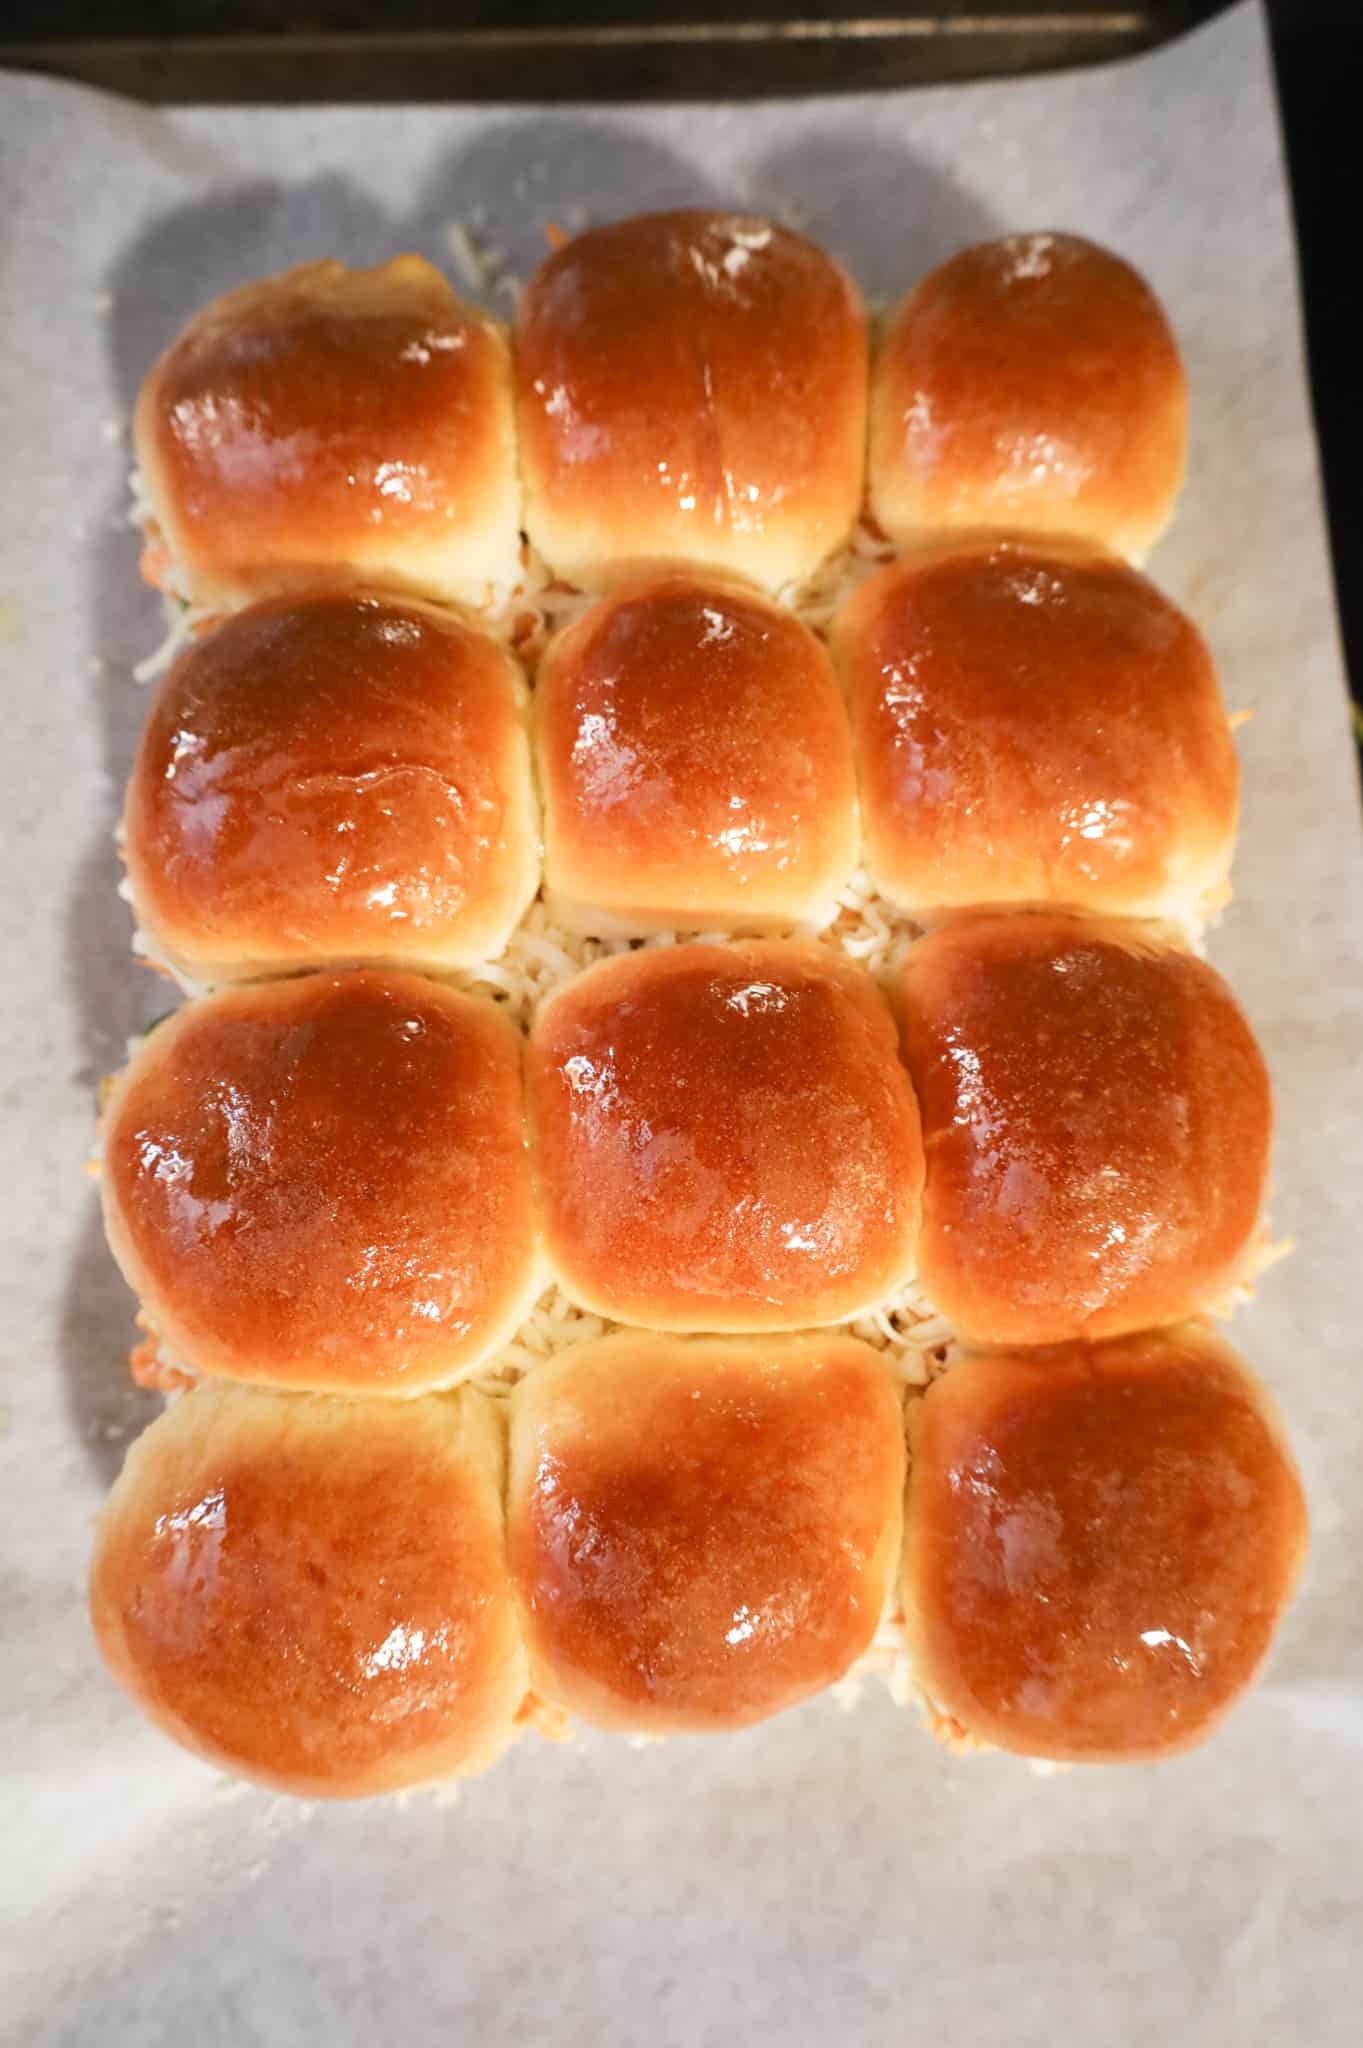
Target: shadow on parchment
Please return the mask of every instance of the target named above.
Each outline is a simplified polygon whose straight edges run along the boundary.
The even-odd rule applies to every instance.
[[[451,262],[450,227],[477,217],[480,239],[498,251],[501,263],[476,297],[506,318],[512,291],[545,255],[544,226],[551,220],[571,230],[591,221],[690,203],[770,211],[837,251],[860,250],[859,280],[872,300],[894,293],[953,248],[996,230],[976,204],[910,153],[851,141],[814,108],[805,132],[768,154],[738,182],[721,187],[631,122],[619,124],[588,111],[492,114],[481,134],[439,158],[406,209],[390,214],[349,177],[329,174],[289,183],[263,177],[168,210],[115,258],[108,273],[108,348],[121,414],[129,418],[142,380],[161,349],[204,302],[237,284],[322,255],[368,265],[410,248],[448,270],[465,296],[470,285]],[[112,835],[148,699],[130,673],[163,635],[160,601],[138,578],[139,536],[127,519],[122,490],[102,511],[88,600],[101,667],[90,683],[90,708],[102,734],[109,808],[94,821],[66,916],[68,977],[81,1025],[82,1075],[95,1099],[100,1077],[122,1065],[127,1039],[180,1000],[172,985],[134,962],[128,909],[115,893],[122,872]],[[101,1477],[113,1477],[130,1437],[159,1411],[159,1397],[134,1390],[125,1371],[135,1305],[104,1244],[93,1185],[62,1307],[62,1361],[72,1421]]]

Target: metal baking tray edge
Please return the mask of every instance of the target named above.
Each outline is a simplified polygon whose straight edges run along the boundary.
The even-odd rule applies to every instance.
[[[1147,0],[1123,7],[1055,6],[1051,11],[975,13],[919,12],[890,17],[566,27],[505,27],[427,32],[318,33],[141,39],[109,38],[0,42],[0,65],[73,80],[146,102],[178,104],[712,99],[884,88],[1022,74],[1109,60],[1154,48],[1221,12],[1230,0]]]

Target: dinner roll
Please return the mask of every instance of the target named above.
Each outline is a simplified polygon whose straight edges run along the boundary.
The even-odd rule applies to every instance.
[[[1307,1545],[1307,1518],[1299,1479],[1273,1401],[1229,1348],[1201,1324],[1116,1340],[970,1358],[933,1383],[914,1413],[902,1593],[916,1680],[969,1737],[1025,1755],[1086,1763],[1149,1759],[1187,1749],[1205,1738],[1253,1680],[1293,1591]]]
[[[161,683],[142,737],[126,799],[124,845],[136,915],[149,948],[192,983],[231,982],[332,963],[363,962],[444,971],[500,952],[538,887],[538,844],[520,672],[496,641],[453,615],[412,600],[351,591],[269,599],[245,609],[190,645]]]
[[[492,1763],[512,1738],[527,1692],[526,1660],[504,1553],[502,1498],[503,1439],[491,1402],[473,1392],[403,1404],[355,1403],[207,1385],[182,1396],[133,1446],[99,1522],[91,1581],[91,1608],[98,1641],[111,1672],[147,1715],[176,1740],[235,1774],[308,1797],[353,1798],[477,1771]]]
[[[576,931],[641,935],[663,928],[749,930],[829,921],[858,857],[856,798],[846,711],[826,652],[806,627],[752,592],[709,576],[673,572],[601,601],[552,643],[538,670],[535,695],[537,762],[545,806],[545,896],[552,919]]]
[[[631,564],[680,560],[738,573],[771,590],[805,577],[852,531],[863,487],[868,332],[857,287],[831,258],[796,234],[754,217],[694,209],[621,220],[579,236],[555,251],[529,279],[515,325],[517,408],[528,536],[557,575],[588,589],[601,589]]]
[[[371,270],[349,270],[335,260],[307,264],[227,293],[200,311],[156,363],[143,386],[135,416],[135,441],[142,488],[162,544],[149,550],[148,573],[199,605],[227,610],[262,594],[358,575],[442,598],[483,605],[509,590],[521,578],[519,505],[509,353],[504,333],[490,317],[460,301],[440,274],[418,256],[405,255]]]
[[[972,905],[1057,902],[1100,912],[1195,922],[1226,901],[1236,822],[1238,767],[1210,655],[1193,623],[1141,574],[1086,544],[960,536],[889,566],[854,593],[833,622],[833,650],[847,689],[858,756],[868,866],[883,895],[919,918]]]
[[[841,1678],[872,1640],[897,1564],[904,1455],[900,1402],[891,1371],[879,1353],[841,1334],[760,1340],[682,1339],[632,1332],[577,1346],[530,1373],[514,1390],[507,1540],[539,1694],[600,1727],[658,1735],[739,1728],[774,1714]]]
[[[1047,233],[1011,236],[967,249],[922,279],[890,320],[879,352],[872,388],[869,469],[870,507],[878,525],[898,543],[933,527],[988,527],[1084,536],[1140,560],[1168,524],[1185,469],[1187,384],[1179,351],[1160,303],[1142,278],[1122,259],[1078,236]]]
[[[840,955],[809,943],[761,940],[641,951],[601,962],[556,991],[539,1012],[528,1049],[527,1080],[548,1257],[568,1297],[600,1315],[666,1330],[749,1331],[798,1328],[847,1320],[904,1283],[911,1273],[923,1165],[917,1108],[896,1054],[891,1015],[870,978]]]
[[[909,953],[900,985],[905,1053],[921,1109],[927,1169],[917,1263],[922,1290],[960,1331],[981,1342],[1042,1344],[1169,1324],[1223,1301],[1253,1267],[1260,1245],[1272,1120],[1269,1080],[1253,1035],[1229,988],[1207,964],[1167,943],[1156,929],[1048,912],[966,918],[920,941]]]
[[[303,1389],[408,1395],[450,1383],[475,1368],[521,1321],[540,1287],[529,1155],[524,1137],[518,1033],[492,1005],[409,975],[314,976],[230,991],[188,1006],[153,1031],[116,1082],[104,1112],[102,1183],[109,1244],[163,1346],[192,1371]]]

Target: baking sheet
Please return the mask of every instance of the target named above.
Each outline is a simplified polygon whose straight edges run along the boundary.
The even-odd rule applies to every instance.
[[[287,34],[259,32],[273,10],[229,5],[211,10],[221,33],[160,36],[93,35],[32,40],[41,7],[30,8],[29,34],[7,41],[0,22],[0,61],[157,103],[497,101],[579,100],[588,65],[593,100],[730,99],[777,92],[828,92],[1004,76],[1115,57],[1155,46],[1221,9],[1222,0],[1132,0],[1118,10],[1100,0],[1067,0],[1046,12],[971,12],[972,0],[908,0],[891,17],[856,18],[856,8],[842,5],[808,19],[759,7],[723,20],[720,7],[673,2],[661,21],[620,20],[618,6],[575,8],[573,22],[549,21],[458,24],[414,26],[423,9],[400,6],[355,27],[363,11],[352,7],[350,28],[336,31],[291,18]],[[255,13],[255,31],[245,32],[242,17]]]
[[[0,632],[7,726],[0,775],[8,886],[0,893],[0,1081],[4,1102],[0,1739],[0,2039],[36,2044],[524,2043],[589,2044],[1004,2044],[1355,2043],[1363,1788],[1363,1604],[1357,1585],[1363,1390],[1355,1343],[1362,1142],[1359,818],[1302,366],[1293,258],[1262,20],[1251,4],[1152,58],[1040,81],[728,108],[141,111],[74,86],[0,78],[0,445],[6,454]],[[1233,707],[1251,707],[1236,899],[1212,953],[1234,980],[1269,1053],[1281,1105],[1274,1224],[1300,1243],[1233,1332],[1285,1401],[1315,1510],[1315,1557],[1265,1684],[1209,1749],[1159,1767],[1041,1777],[1016,1760],[943,1756],[877,1688],[853,1714],[819,1701],[747,1735],[638,1749],[587,1734],[565,1749],[529,1741],[452,1803],[424,1794],[401,1806],[304,1807],[231,1786],[146,1727],[102,1676],[82,1612],[89,1518],[148,1406],[122,1379],[132,1306],[101,1245],[93,1188],[81,1176],[97,1079],[164,997],[131,963],[110,833],[144,700],[128,674],[158,631],[123,515],[127,412],[151,356],[194,306],[239,279],[323,252],[367,263],[407,246],[448,262],[447,224],[476,217],[521,277],[541,253],[540,221],[714,198],[791,212],[884,295],[966,240],[1013,227],[1066,226],[1115,244],[1145,269],[1171,309],[1190,363],[1194,428],[1190,487],[1153,570],[1210,633]]]

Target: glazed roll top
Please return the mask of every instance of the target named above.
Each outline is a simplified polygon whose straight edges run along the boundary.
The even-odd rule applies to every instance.
[[[1225,902],[1236,826],[1239,769],[1208,647],[1190,620],[1143,576],[1097,548],[1051,540],[961,537],[929,544],[864,583],[834,620],[831,644],[847,690],[856,742],[868,868],[882,893],[909,914],[930,918],[969,906],[1058,903],[1100,913],[1197,922]]]
[[[1032,1756],[1084,1762],[1141,1761],[1185,1749],[1207,1737],[1256,1675],[1295,1586],[1308,1543],[1301,1485],[1272,1400],[1231,1350],[1203,1324],[1107,1342],[983,1355],[961,1362],[930,1387],[914,1417],[902,1593],[916,1678],[967,1737]]]
[[[263,594],[357,576],[446,599],[484,605],[520,580],[520,518],[509,351],[503,331],[487,315],[459,301],[442,275],[417,256],[406,255],[371,270],[349,270],[334,260],[308,264],[229,292],[200,311],[152,368],[135,411],[135,442],[143,489],[161,541],[149,565],[154,578],[200,606],[228,610]]]
[[[840,266],[809,242],[767,221],[730,213],[690,210],[627,219],[586,232],[554,252],[529,280],[518,309],[515,336],[518,424],[528,537],[557,576],[588,589],[601,589],[638,564],[681,561],[734,572],[772,590],[807,577],[850,533],[862,499],[868,338],[860,294]]]
[[[1272,1123],[1271,1095],[1263,1058],[1232,993],[1213,969],[1148,928],[1051,912],[966,918],[921,940],[909,953],[898,985],[903,1043],[921,1110],[927,1167],[917,1266],[923,1291],[962,1333],[981,1342],[1041,1344],[1170,1324],[1221,1302],[1252,1272],[1260,1246]]]
[[[116,1083],[104,1112],[102,1181],[109,1243],[167,1354],[192,1372],[301,1389],[407,1395],[450,1383],[474,1370],[524,1318],[540,1285],[530,1160],[523,1125],[520,1036],[492,1005],[413,976],[316,976],[228,992],[188,1006],[153,1030]]]
[[[666,1330],[794,1329],[845,1320],[905,1282],[911,1272],[923,1166],[918,1111],[897,1055],[891,1014],[868,976],[832,951],[810,943],[757,940],[644,951],[599,963],[561,988],[543,1006],[530,1037],[527,1078],[548,1258],[568,1297],[604,1316]]]
[[[124,849],[138,924],[154,952],[190,982],[231,982],[330,964],[375,964],[445,970],[501,952],[539,886],[538,829],[525,730],[525,680],[499,643],[461,617],[414,600],[353,590],[264,600],[193,642],[162,681],[144,729],[125,802]]]
[[[511,1740],[527,1694],[526,1661],[504,1551],[502,1500],[504,1444],[496,1407],[472,1391],[396,1407],[204,1385],[179,1398],[135,1443],[100,1518],[91,1578],[91,1608],[99,1644],[111,1671],[152,1720],[183,1744],[232,1773],[308,1797],[354,1798],[476,1771],[493,1762]]]
[[[594,606],[551,645],[537,671],[535,702],[537,761],[545,808],[545,886],[550,917],[571,929],[639,935],[666,928],[747,930],[828,922],[858,857],[856,796],[846,712],[827,653],[805,626],[751,590],[711,575],[674,572],[642,581]]]
[[[1130,558],[1141,560],[1168,523],[1183,476],[1187,433],[1186,377],[1174,337],[1158,299],[1138,273],[1119,257],[1078,236],[1051,233],[1010,236],[965,250],[937,268],[910,292],[887,324],[877,360],[872,393],[869,466],[870,507],[877,524],[896,542],[914,541],[929,527],[998,528],[1086,537]]]
[[[597,1726],[656,1734],[738,1728],[771,1715],[839,1679],[871,1640],[893,1580],[898,1551],[904,1455],[899,1399],[889,1367],[871,1348],[839,1335],[768,1339],[680,1339],[635,1333],[578,1346],[530,1374],[514,1393],[508,1527],[512,1571],[524,1608],[536,1690]]]

